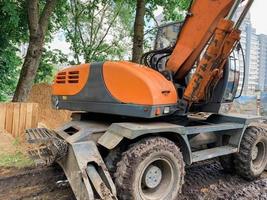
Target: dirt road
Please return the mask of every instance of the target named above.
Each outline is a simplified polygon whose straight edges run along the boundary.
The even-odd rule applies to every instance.
[[[251,182],[246,181],[239,177],[231,174],[227,174],[223,171],[221,166],[217,162],[208,163],[194,166],[187,169],[187,173],[183,190],[183,195],[181,195],[181,199],[206,200],[215,200],[213,199],[224,200],[267,200],[267,173],[265,172],[261,178],[261,179]]]
[[[236,176],[223,173],[221,166],[215,161],[210,163],[195,165],[186,170],[187,173],[183,190],[183,193],[179,199],[186,200],[212,200],[216,199],[239,200],[267,200],[267,173],[265,173],[261,179],[252,182],[248,182]],[[67,200],[76,200],[68,184],[64,182],[65,178],[63,173],[60,169],[50,168],[46,168],[42,169],[20,170],[8,169],[10,170],[0,169],[0,199],[11,200],[28,200],[32,199],[37,200],[46,200],[50,199]]]

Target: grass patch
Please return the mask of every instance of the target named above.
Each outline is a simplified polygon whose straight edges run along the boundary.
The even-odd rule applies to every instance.
[[[18,151],[14,154],[1,154],[0,157],[0,167],[12,167],[21,168],[30,167],[34,165],[34,161],[29,158],[22,153]]]
[[[16,137],[13,141],[12,143],[14,147],[18,148],[21,144],[21,140],[20,142],[21,139],[18,137]]]

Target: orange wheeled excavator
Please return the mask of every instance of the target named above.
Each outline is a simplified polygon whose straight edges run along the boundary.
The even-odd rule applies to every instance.
[[[184,22],[173,23],[160,27],[157,36],[154,50],[144,54],[142,60],[143,65],[124,61],[110,61],[72,66],[61,71],[57,74],[53,85],[53,97],[52,102],[56,109],[67,109],[73,111],[72,121],[55,130],[43,129],[31,129],[27,130],[28,141],[32,143],[40,143],[40,148],[30,152],[33,157],[38,158],[42,163],[49,164],[56,162],[62,167],[77,199],[166,200],[176,200],[183,184],[185,166],[196,162],[219,157],[222,165],[226,171],[234,171],[246,179],[253,179],[260,176],[267,164],[267,132],[262,128],[250,125],[262,117],[222,114],[221,111],[237,97],[238,86],[242,93],[242,82],[237,64],[241,59],[235,55],[243,54],[240,39],[241,32],[239,28],[254,0],[193,0]],[[236,21],[233,20],[239,5],[243,4],[243,11]]]

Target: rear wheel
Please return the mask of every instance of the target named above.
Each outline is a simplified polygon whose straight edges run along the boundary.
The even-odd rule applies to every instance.
[[[167,139],[159,137],[142,139],[141,141],[134,144],[126,151],[122,155],[121,159],[118,163],[115,175],[115,182],[118,195],[122,200],[126,200],[130,199],[135,200],[175,200],[181,190],[185,173],[184,170],[184,164],[182,155],[178,147],[171,141]]]
[[[252,180],[260,176],[264,170],[267,164],[267,133],[265,129],[258,127],[252,126],[247,128],[242,139],[240,148],[240,152],[236,155],[235,160],[235,164],[236,172],[244,178],[250,180]]]

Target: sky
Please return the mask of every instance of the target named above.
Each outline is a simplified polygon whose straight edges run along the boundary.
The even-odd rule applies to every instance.
[[[256,28],[257,33],[260,34],[266,34],[267,36],[267,0],[254,0],[254,2],[250,10],[252,23],[254,28]],[[163,10],[162,7],[159,7],[155,13],[157,15],[158,15],[163,12],[161,11]]]
[[[252,5],[251,12],[251,18],[253,26],[256,30],[258,34],[266,34],[267,36],[267,0],[254,0],[254,4]]]

